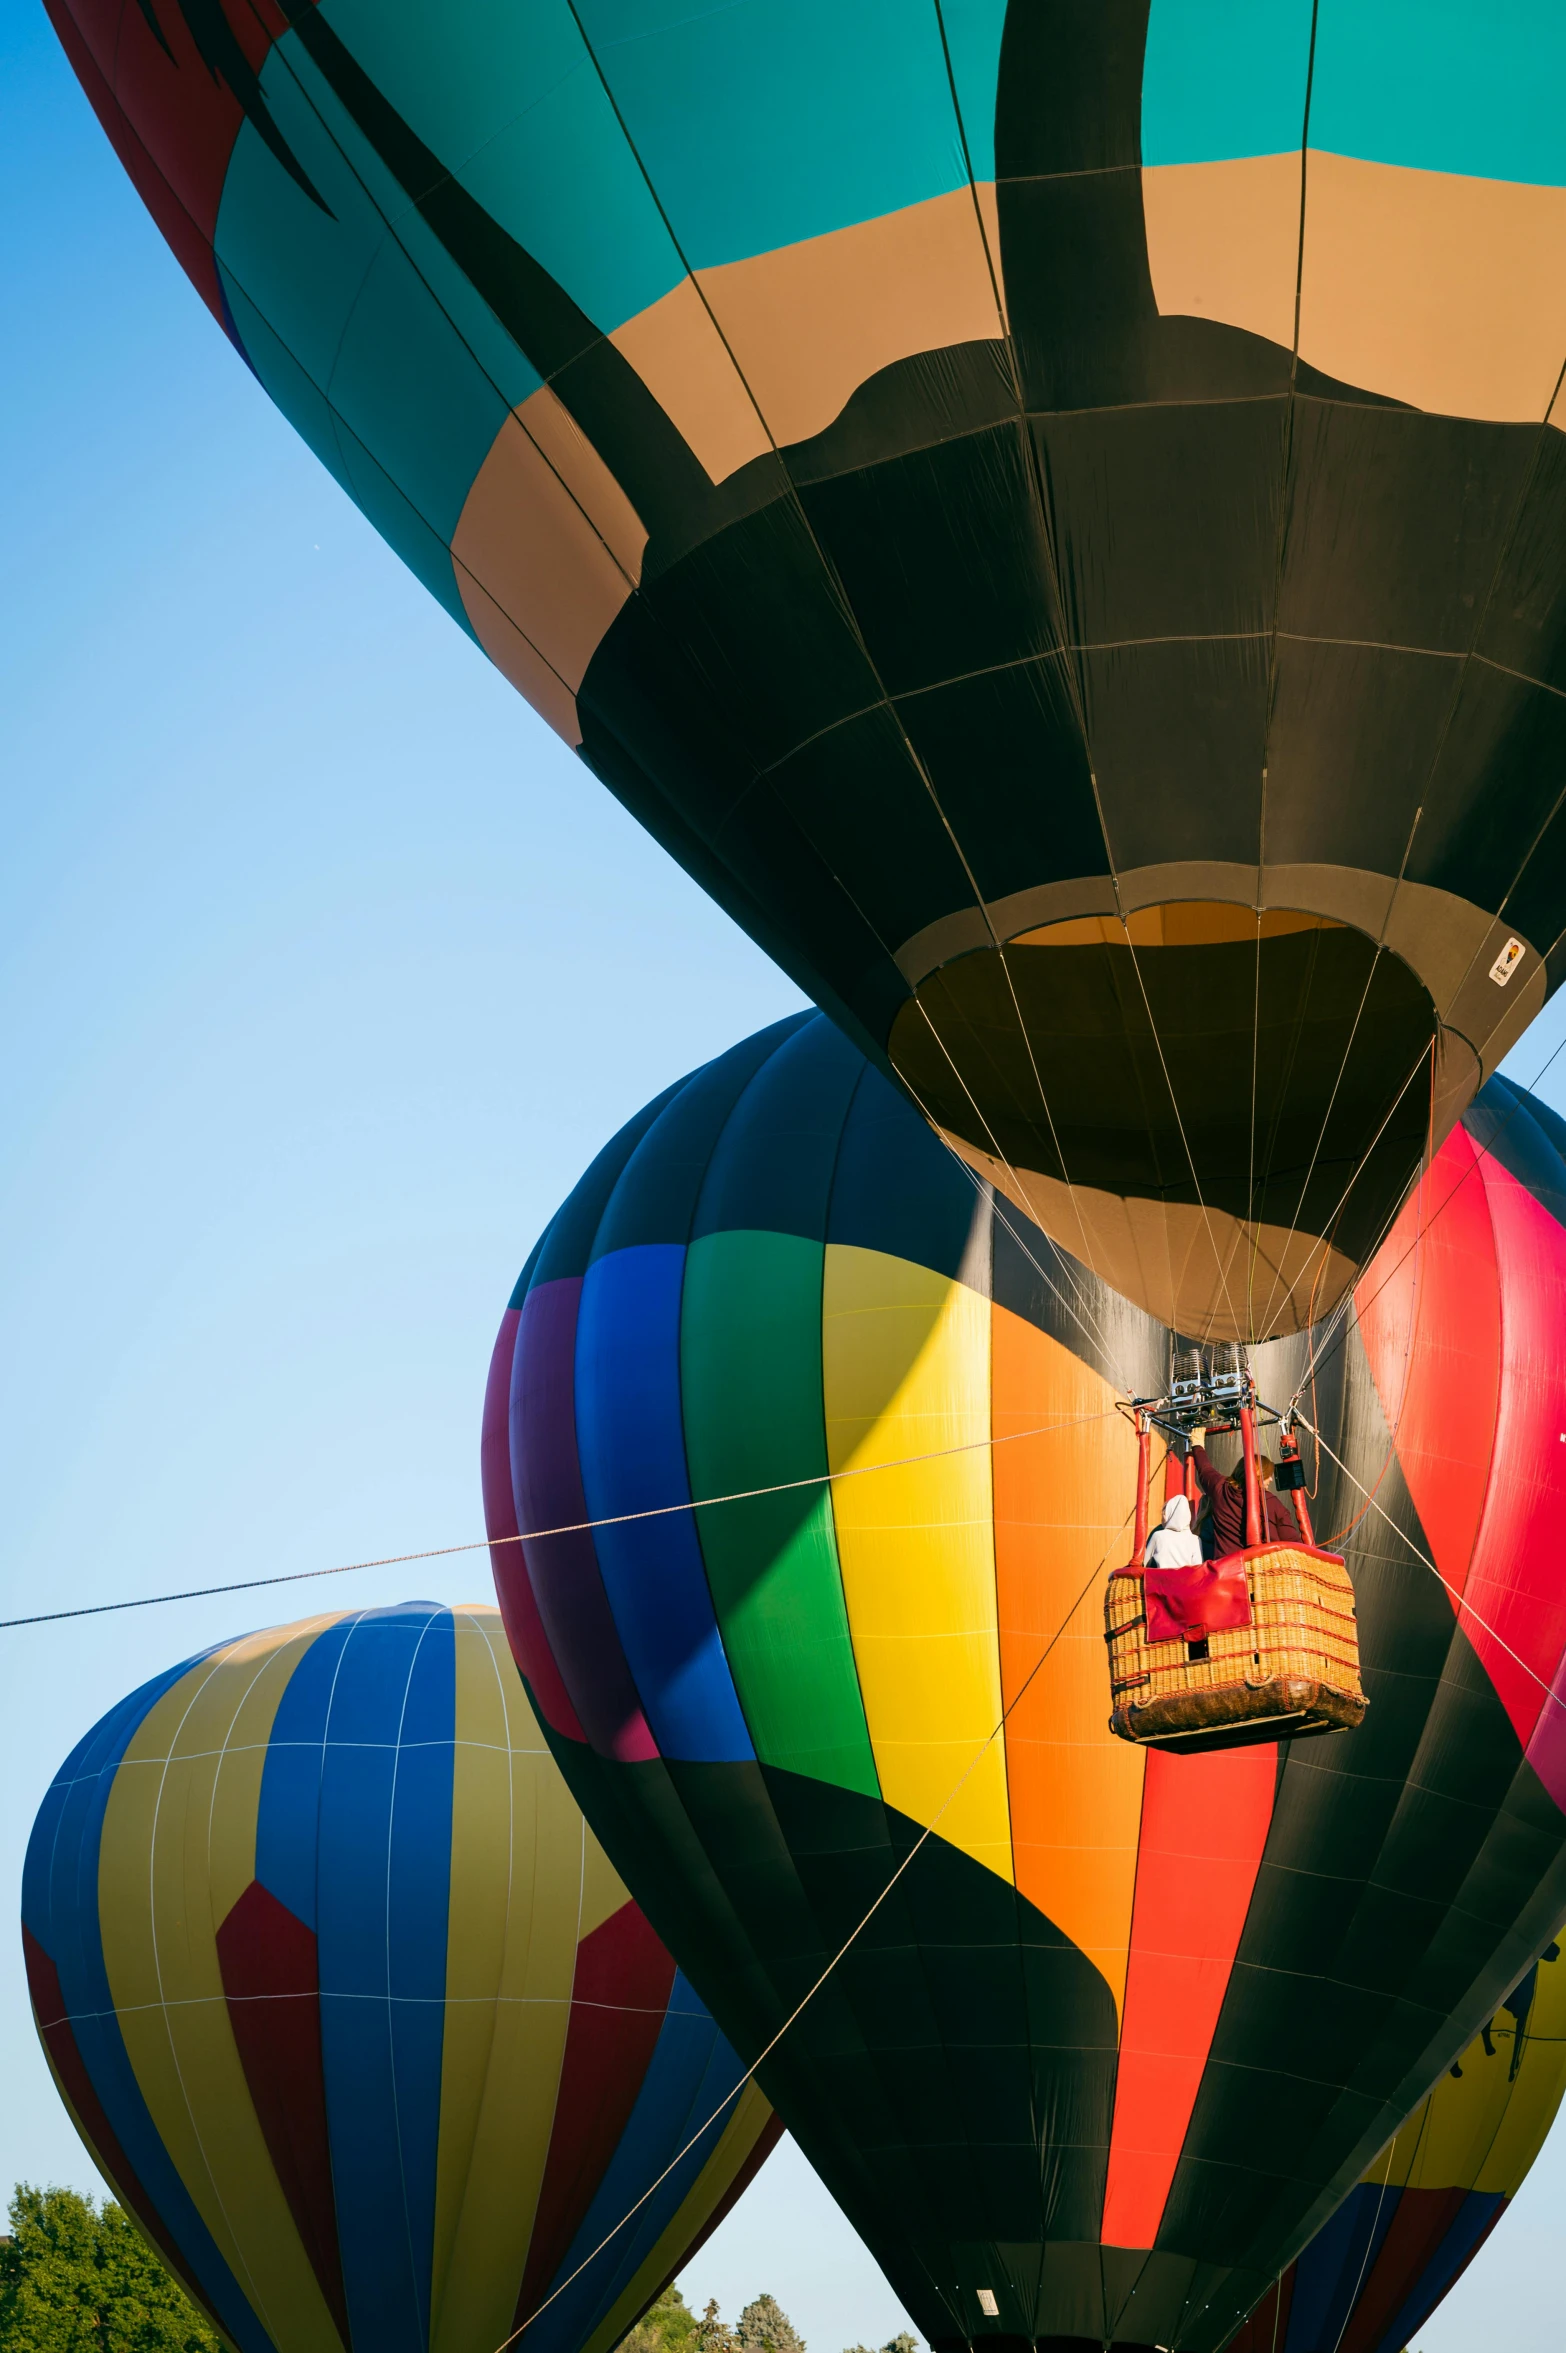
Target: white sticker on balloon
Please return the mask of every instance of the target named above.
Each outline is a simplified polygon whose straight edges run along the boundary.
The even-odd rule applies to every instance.
[[[1490,968],[1489,976],[1493,982],[1502,987],[1506,986],[1525,954],[1524,944],[1514,936],[1509,940]]]
[[[992,2290],[986,2287],[977,2289],[977,2297],[981,2313],[987,2317],[998,2317],[998,2302]]]

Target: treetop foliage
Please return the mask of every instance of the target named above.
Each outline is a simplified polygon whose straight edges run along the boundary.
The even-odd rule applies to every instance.
[[[10,2237],[0,2241],[0,2353],[224,2353],[223,2341],[201,2315],[124,2210],[110,2199],[97,2211],[91,2200],[69,2190],[20,2184],[9,2206]]]

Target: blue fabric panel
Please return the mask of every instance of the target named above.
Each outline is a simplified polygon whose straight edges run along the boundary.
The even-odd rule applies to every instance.
[[[1566,117],[1558,98],[1566,73],[1566,12],[1550,0],[1392,0],[1320,0],[1311,91],[1310,144],[1319,149],[1405,167],[1546,185],[1566,184]],[[1145,55],[1142,127],[1143,162],[1163,164],[1285,152],[1301,143],[1312,12],[1311,0],[1153,0]]]
[[[576,0],[583,27],[643,164],[691,268],[710,267],[800,242],[964,186],[966,178],[937,10],[892,0],[731,0],[723,7],[692,7],[687,0]]]
[[[1470,2192],[1431,2263],[1370,2353],[1401,2353],[1440,2303],[1488,2231],[1493,2227],[1508,2201],[1502,2194]]]
[[[1001,44],[1007,0],[942,0],[942,12],[951,64],[951,76],[959,104],[974,179],[979,182],[992,181],[995,173],[994,130]]]
[[[567,2279],[742,2081],[744,2069],[689,1983],[677,1971],[664,2022],[632,2114],[592,2202],[554,2279]],[[734,2113],[726,2106],[661,2185],[528,2334],[543,2339],[532,2353],[574,2353],[610,2308],[675,2215]]]
[[[324,1745],[333,1692],[348,1639],[361,1617],[357,1612],[324,1630],[302,1655],[284,1691],[276,1713],[262,1775],[256,1831],[256,1878],[312,1931],[317,1925],[318,1814]]]
[[[685,271],[566,0],[443,0],[439,10],[385,6],[385,0],[330,0],[329,21],[401,116],[496,221],[534,257],[606,334],[654,302],[682,279]]]
[[[1352,2309],[1390,2227],[1402,2193],[1362,2183],[1353,2190],[1299,2257],[1284,2353],[1327,2353],[1338,2345]]]
[[[157,1701],[197,1664],[203,1653],[155,1678],[113,1709],[74,1750],[35,1825],[24,1874],[24,1913],[28,1926],[55,1963],[78,2049],[111,2127],[222,2325],[244,2353],[272,2353],[270,2341],[209,2233],[164,2147],[143,2100],[115,2015],[102,1949],[98,1902],[98,1870],[103,1822],[116,1774],[131,1739]]]
[[[827,1241],[874,1249],[962,1280],[989,1293],[991,1197],[892,1083],[871,1067],[853,1098],[838,1155],[827,1224]]]
[[[792,1234],[820,1243],[825,1239],[827,1206],[843,1130],[853,1096],[866,1071],[861,1055],[832,1023],[818,1014],[793,1031],[758,1070],[736,1104],[712,1149],[692,1225],[692,1238],[719,1231],[749,1229]]]
[[[352,1627],[333,1690],[320,1775],[318,1921],[323,2059],[344,2284],[354,2339],[383,2353],[423,2353],[428,2329],[450,1858],[454,1653],[450,1613],[430,1605],[411,1605],[361,1618]]]
[[[657,1118],[687,1082],[680,1079],[630,1120],[601,1150],[551,1222],[530,1262],[531,1280],[539,1284],[584,1274],[592,1254],[604,1210],[628,1161]],[[520,1307],[523,1299],[514,1292],[511,1304]]]
[[[605,1206],[592,1252],[594,1258],[644,1243],[686,1243],[691,1237],[693,1216],[711,1158],[733,1110],[754,1076],[795,1032],[820,1016],[805,1011],[776,1022],[703,1066],[674,1091],[656,1122],[647,1130]]]
[[[679,1333],[685,1249],[661,1242],[615,1252],[594,1262],[584,1279],[577,1332],[575,1391],[578,1447],[588,1514],[594,1520],[690,1500],[681,1408]],[[754,1755],[716,1623],[693,1512],[677,1511],[661,1517],[594,1529],[604,1587],[649,1726],[663,1756],[704,1761],[746,1761]]]

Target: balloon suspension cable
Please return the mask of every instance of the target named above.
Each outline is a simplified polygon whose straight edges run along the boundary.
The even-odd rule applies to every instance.
[[[1427,1221],[1422,1221],[1413,1239],[1362,1303],[1357,1301],[1357,1287],[1351,1285],[1326,1319],[1328,1336],[1286,1410],[1285,1419],[1294,1419],[1304,1391],[1336,1346],[1341,1346],[1350,1312],[1358,1306],[1361,1315],[1379,1297],[1408,1258],[1417,1251],[1428,1229],[1441,1217],[1462,1188],[1486,1160],[1495,1156],[1496,1145],[1535,1089],[1566,1048],[1564,1035],[1525,1087],[1516,1084],[1517,1097],[1499,1122],[1491,1142],[1475,1143],[1474,1156],[1469,1165],[1455,1181]],[[1406,1203],[1401,1205],[1388,1220],[1382,1236],[1383,1244]]]
[[[696,1512],[777,1494],[837,1483],[1083,1427],[1108,1419],[1116,1409],[1110,1406],[1097,1413],[963,1442],[951,1446],[708,1497],[697,1498],[545,1528],[354,1561],[307,1571],[286,1572],[216,1585],[40,1613],[0,1621],[0,1631],[258,1589],[441,1558],[691,1512]]]
[[[1000,1735],[1086,1599],[1102,1579],[1111,1554],[1107,1547],[992,1729],[887,1882],[830,1960],[737,2082],[659,2174],[564,2280],[494,2349],[494,2353],[505,2353],[604,2251],[734,2103],[844,1959],[928,1841]],[[1129,1511],[1122,1521],[1117,1542],[1122,1539],[1134,1515]]]
[[[1297,1419],[1310,1431],[1318,1446],[1365,1499],[1368,1508],[1376,1512],[1441,1585],[1455,1605],[1459,1621],[1466,1615],[1512,1660],[1549,1701],[1566,1711],[1566,1702],[1506,1640],[1504,1636],[1466,1598],[1462,1590],[1448,1581],[1431,1558],[1386,1510],[1327,1443],[1321,1433],[1302,1413]]]

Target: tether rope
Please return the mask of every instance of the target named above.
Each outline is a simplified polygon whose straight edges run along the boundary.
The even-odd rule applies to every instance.
[[[544,1528],[305,1570],[0,1620],[0,1631],[336,1576],[557,1537],[712,1508],[868,1476],[1086,1426],[1109,1418],[1117,1409],[1109,1406],[1100,1412],[904,1456],[713,1496],[696,1498]]]

